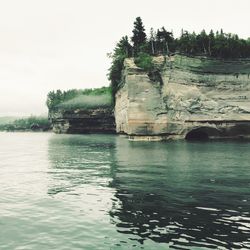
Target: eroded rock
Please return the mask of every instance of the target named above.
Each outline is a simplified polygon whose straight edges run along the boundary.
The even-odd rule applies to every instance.
[[[162,84],[156,81],[152,81],[146,72],[137,67],[131,58],[125,60],[124,67],[123,83],[116,95],[115,117],[116,121],[116,131],[119,133],[124,133],[136,138],[137,135],[141,138],[149,136],[157,136],[157,138],[185,138],[190,131],[197,129],[202,134],[207,133],[209,137],[217,138],[232,137],[250,137],[250,128],[250,59],[227,61],[197,57],[190,57],[177,55],[170,58],[158,57],[154,58],[154,62],[161,68],[161,74]],[[211,129],[216,129],[217,133],[211,133]]]
[[[49,117],[52,123],[53,127],[53,131],[56,133],[111,133],[115,133],[115,121],[113,112],[112,108],[96,108],[94,109],[86,109],[66,110],[62,110],[62,109],[55,111],[50,112]]]

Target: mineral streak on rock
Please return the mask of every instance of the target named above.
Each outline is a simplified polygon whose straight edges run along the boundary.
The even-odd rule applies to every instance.
[[[119,90],[116,95],[115,116],[117,133],[126,133],[131,139],[148,140],[153,140],[173,138],[201,139],[212,138],[227,138],[250,137],[250,59],[226,60],[211,59],[203,57],[189,57],[181,55],[164,58],[163,56],[155,57],[154,62],[161,75],[161,80],[157,81],[153,80],[149,72],[146,72],[136,66],[133,59],[129,58],[125,60],[123,74],[123,80]]]

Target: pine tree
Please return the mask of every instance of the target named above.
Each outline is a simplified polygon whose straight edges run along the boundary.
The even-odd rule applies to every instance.
[[[127,57],[131,57],[132,55],[132,47],[129,42],[128,37],[129,36],[125,36],[121,38],[119,42],[118,42],[114,51],[116,57],[119,56]]]
[[[206,54],[207,54],[209,39],[207,35],[205,30],[203,29],[200,34],[200,41],[203,49],[203,53]]]
[[[146,35],[144,26],[140,17],[137,17],[134,23],[133,35],[131,39],[133,43],[134,51],[135,55],[139,52],[140,52],[142,46],[145,45],[146,41]]]
[[[209,44],[208,49],[210,57],[212,55],[212,51],[214,44],[215,36],[213,31],[212,28],[209,34]]]
[[[115,101],[115,94],[121,81],[123,64],[125,59],[126,58],[131,56],[132,54],[132,47],[129,42],[127,36],[125,36],[120,39],[120,40],[116,45],[115,50],[114,48],[114,53],[110,54],[110,56],[112,59],[112,64],[109,70],[108,77],[111,82],[112,93],[113,101],[113,105]]]

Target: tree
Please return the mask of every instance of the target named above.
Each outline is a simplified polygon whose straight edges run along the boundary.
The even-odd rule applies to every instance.
[[[213,30],[211,30],[209,34],[209,39],[208,50],[210,57],[212,55],[212,51],[214,44],[215,36]]]
[[[207,54],[208,49],[209,50],[208,46],[209,48],[209,36],[207,35],[205,30],[203,29],[197,37],[197,42],[200,49],[201,47],[201,52],[205,54]]]
[[[132,55],[132,47],[130,43],[129,44],[128,36],[125,36],[120,39],[120,40],[117,44],[114,51],[114,55],[117,56],[121,55],[127,57],[131,57]]]
[[[139,52],[141,51],[141,47],[146,44],[146,35],[144,26],[140,17],[137,17],[134,23],[133,35],[131,39],[133,43],[134,53],[135,55]]]
[[[155,53],[155,33],[152,27],[150,30],[150,36],[149,40],[151,47],[151,52],[153,56]]]
[[[157,35],[158,46],[159,52],[163,53],[164,55],[169,53],[171,52],[169,51],[174,49],[173,42],[174,44],[174,40],[172,32],[168,32],[163,26],[161,29],[162,30],[157,30]]]
[[[57,90],[56,92],[54,91],[52,91],[48,93],[46,103],[48,108],[51,110],[55,109],[57,105],[61,102],[63,98],[63,94],[61,90]]]
[[[111,82],[112,94],[113,99],[113,103],[114,105],[115,98],[115,94],[121,81],[123,65],[125,58],[130,57],[132,54],[132,47],[129,42],[127,36],[123,36],[120,41],[117,43],[113,53],[109,56],[112,58],[112,63],[110,68],[109,69],[108,77]]]
[[[191,41],[190,37],[190,33],[187,31],[182,30],[182,32],[181,36],[178,41],[178,47],[180,51],[187,54],[191,53],[192,49],[191,50],[192,45],[190,39]]]

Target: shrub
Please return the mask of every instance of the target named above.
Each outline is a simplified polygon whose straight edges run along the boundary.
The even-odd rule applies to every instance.
[[[152,56],[149,55],[149,54],[141,52],[142,53],[139,53],[138,57],[136,57],[134,61],[136,65],[144,70],[149,72],[153,70],[154,68],[154,66]]]

